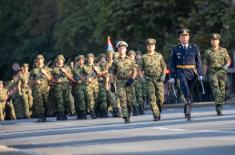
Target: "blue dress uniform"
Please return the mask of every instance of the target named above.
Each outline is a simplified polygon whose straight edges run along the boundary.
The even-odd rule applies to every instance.
[[[178,78],[180,82],[180,86],[182,91],[185,98],[185,108],[184,110],[186,118],[188,114],[188,118],[190,121],[191,115],[192,93],[191,92],[194,81],[195,80],[197,76],[202,76],[203,74],[202,65],[199,48],[197,45],[192,44],[188,44],[188,46],[187,47],[182,44],[178,44],[176,47],[172,48],[171,55],[171,59],[170,63],[171,73],[170,77],[173,78]]]

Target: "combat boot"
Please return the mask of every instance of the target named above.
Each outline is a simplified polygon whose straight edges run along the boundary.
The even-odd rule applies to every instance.
[[[130,117],[124,117],[124,122],[126,123],[130,123]]]
[[[145,106],[141,105],[139,107],[139,113],[140,115],[144,115],[145,114],[144,111],[144,107]]]
[[[118,108],[113,108],[112,115],[114,117],[118,117]]]
[[[139,114],[138,113],[138,109],[139,108],[135,107],[133,109],[133,116],[138,116]]]
[[[91,111],[90,114],[91,119],[96,119],[96,115],[94,111]]]
[[[222,111],[217,111],[217,116],[223,116],[223,115]]]
[[[153,118],[154,121],[159,121],[160,120],[159,116],[154,116],[154,120]]]

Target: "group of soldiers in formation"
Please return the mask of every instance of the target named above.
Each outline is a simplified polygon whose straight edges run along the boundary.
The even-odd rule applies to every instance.
[[[98,117],[107,117],[110,111],[113,117],[122,117],[125,123],[130,123],[130,115],[143,115],[145,103],[149,104],[153,114],[153,120],[158,122],[161,118],[161,113],[164,101],[164,83],[166,76],[166,64],[162,55],[156,51],[156,40],[149,37],[146,41],[146,53],[142,55],[141,52],[127,51],[128,44],[124,41],[119,41],[116,45],[118,52],[110,50],[105,54],[101,54],[96,58],[91,52],[87,56],[81,55],[76,56],[72,64],[68,66],[63,55],[57,55],[52,68],[45,64],[45,60],[43,55],[38,55],[35,60],[33,68],[29,71],[29,64],[23,64],[20,71],[14,77],[10,82],[4,84],[3,81],[0,81],[0,120],[3,121],[8,114],[13,119],[29,118],[36,117],[38,122],[46,122],[46,117],[55,115],[57,120],[67,120],[67,115],[77,115],[77,119],[87,119],[88,114],[92,120]],[[171,49],[170,72],[170,78],[168,82],[174,86],[177,78],[180,83],[180,87],[185,99],[184,113],[187,120],[191,120],[192,100],[192,87],[195,80],[203,81],[204,77],[207,75],[212,88],[217,115],[221,116],[225,97],[225,86],[226,72],[231,63],[227,50],[224,48],[220,47],[220,35],[215,33],[211,34],[211,47],[206,52],[202,63],[198,45],[189,44],[190,36],[190,31],[187,29],[182,29],[179,33],[179,43]]]

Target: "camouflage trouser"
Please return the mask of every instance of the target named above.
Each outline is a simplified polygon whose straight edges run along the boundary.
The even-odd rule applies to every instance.
[[[16,117],[19,119],[21,119],[25,117],[24,107],[22,99],[22,95],[21,97],[18,93],[16,94],[14,94],[11,99],[14,105],[14,108],[16,113]]]
[[[137,106],[144,106],[143,90],[142,84],[140,80],[138,80],[135,82],[135,86],[136,100],[138,102],[135,102],[139,105]]]
[[[4,121],[5,115],[5,102],[0,102],[0,121]]]
[[[118,106],[116,101],[117,99],[115,98],[117,98],[115,93],[111,91],[108,91],[107,94],[107,101],[109,106],[111,106],[111,108],[117,108]]]
[[[16,119],[15,109],[13,103],[11,99],[9,102],[8,100],[5,106],[5,113],[6,111],[5,115],[6,119],[14,119],[12,120]]]
[[[153,113],[154,116],[159,116],[160,114],[160,109],[163,105],[164,101],[164,86],[162,81],[160,81],[153,79],[147,79],[146,84],[148,100],[150,103],[151,109]]]
[[[104,82],[99,82],[99,88],[98,99],[97,106],[96,106],[99,112],[99,110],[107,110],[108,106],[107,105],[107,93],[106,91]]]
[[[55,92],[54,94],[55,90],[54,86],[53,84],[50,88],[49,93],[49,101],[47,107],[47,116],[54,116],[54,115],[56,112],[56,107]]]
[[[22,99],[23,111],[24,117],[30,118],[30,117],[32,113],[33,99],[31,90],[25,89],[23,89],[22,92]]]
[[[55,85],[54,88],[54,95],[56,103],[56,109],[58,114],[69,114],[70,110],[70,98],[69,100],[70,94],[70,90],[68,86],[69,85],[63,84],[58,84],[60,85]]]
[[[35,113],[35,116],[41,115],[45,115],[47,110],[49,95],[48,87],[45,87],[41,88],[34,88],[32,89],[33,95],[33,113]]]
[[[81,111],[86,111],[86,99],[85,101],[86,97],[86,85],[84,84],[77,84],[79,85],[75,85],[73,91],[74,99],[77,113],[79,113]]]
[[[209,70],[208,77],[210,85],[211,85],[212,91],[213,97],[214,95],[216,109],[217,111],[221,111],[223,108],[223,106],[225,98],[225,93],[226,77],[226,73],[225,71],[221,69],[222,70]]]
[[[74,114],[75,112],[75,104],[74,101],[75,103],[74,98],[72,92],[72,88],[70,84],[69,89],[69,108],[70,114]]]
[[[93,111],[94,112],[95,105],[97,102],[99,90],[99,87],[98,80],[94,79],[91,83],[87,84],[86,94],[87,98],[87,108],[88,112],[89,112]]]
[[[126,84],[126,80],[117,80],[116,84],[117,88],[117,94],[119,98],[122,112],[122,116],[125,117],[129,117],[132,110],[132,105],[135,104],[136,98],[135,99],[134,85],[127,87]]]

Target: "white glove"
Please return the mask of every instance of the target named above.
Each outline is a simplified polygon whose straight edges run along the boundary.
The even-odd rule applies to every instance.
[[[175,79],[174,78],[170,78],[168,81],[169,83],[174,84],[175,83]]]
[[[200,81],[204,80],[203,79],[203,76],[199,76],[198,79]]]

